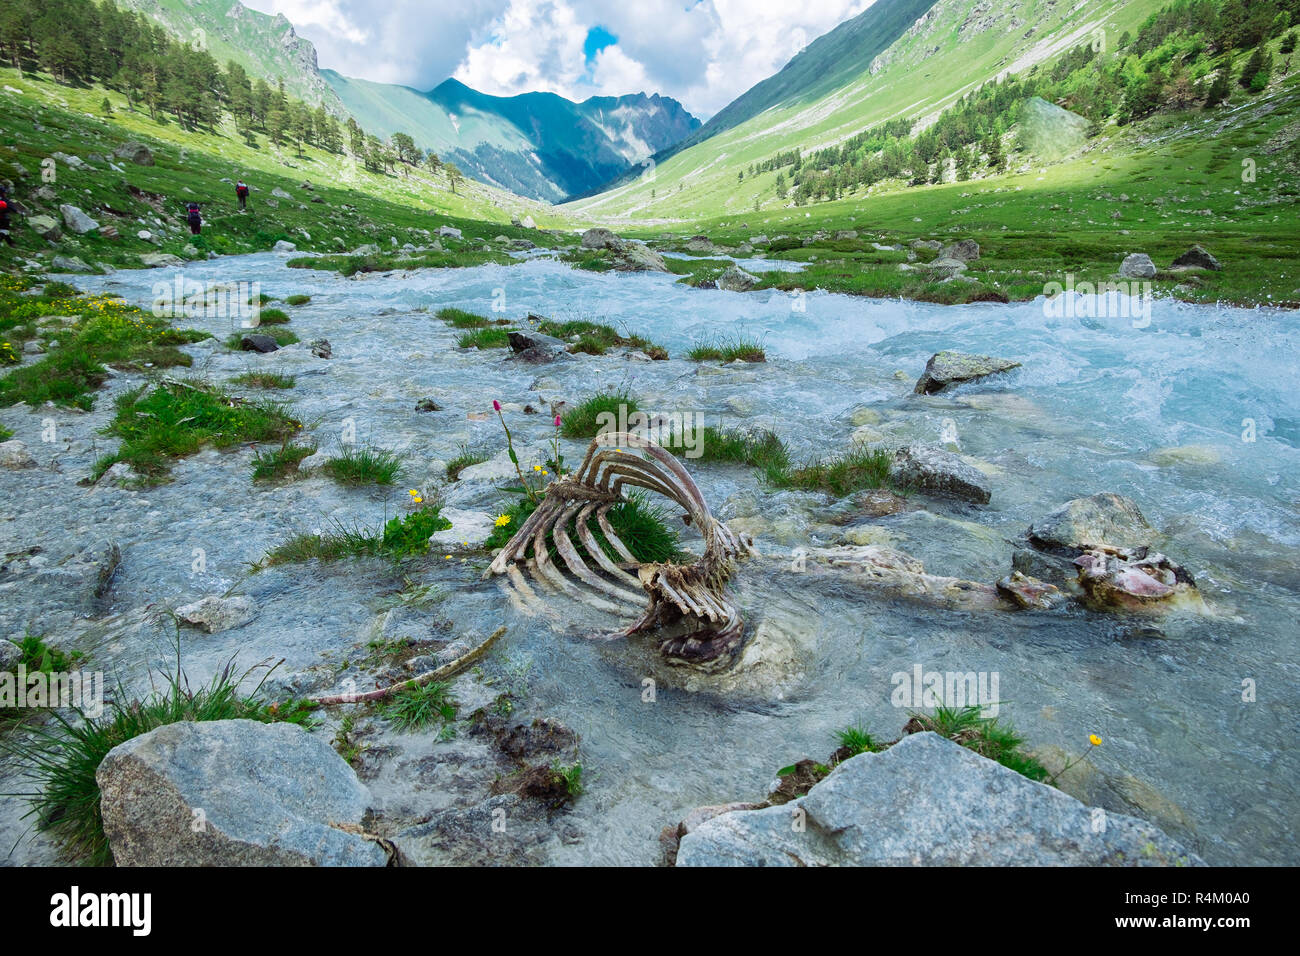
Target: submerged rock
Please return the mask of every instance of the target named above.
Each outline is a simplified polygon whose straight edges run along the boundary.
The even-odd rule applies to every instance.
[[[242,351],[251,351],[261,353],[270,353],[278,350],[279,346],[272,336],[263,334],[249,334],[243,336],[240,341],[240,347]]]
[[[202,629],[209,633],[216,633],[240,627],[253,619],[256,615],[256,605],[252,598],[245,596],[224,597],[220,595],[209,595],[196,602],[178,608],[176,612],[178,618],[185,623]]]
[[[104,759],[96,773],[106,834],[117,866],[384,866],[388,857],[378,844],[363,837],[360,824],[369,804],[369,792],[345,761],[330,746],[291,723],[267,724],[245,720],[171,723],[117,746]]]
[[[1079,569],[1079,582],[1086,593],[1089,603],[1098,609],[1130,611],[1166,606],[1172,602],[1200,604],[1200,599],[1192,577],[1182,567],[1163,555],[1145,548],[1123,549],[1098,547],[1086,551],[1077,557],[1074,562]]]
[[[28,451],[25,443],[16,438],[0,443],[0,468],[16,470],[36,467],[37,462]]]
[[[956,384],[979,380],[988,376],[1021,367],[1021,363],[1009,360],[945,350],[935,354],[929,359],[922,375],[918,380],[914,390],[915,394],[934,394]]]
[[[897,450],[890,468],[890,477],[898,486],[936,495],[950,497],[987,505],[991,498],[991,487],[986,476],[959,456],[937,447],[919,444],[913,444]]]
[[[736,292],[746,292],[751,290],[760,282],[756,277],[735,265],[731,265],[716,281],[717,288],[727,291]]]
[[[1000,593],[1008,597],[1021,608],[1046,610],[1061,605],[1066,599],[1066,595],[1054,585],[1014,570],[1011,574],[997,582],[997,588]]]
[[[517,359],[532,363],[540,364],[554,361],[562,356],[567,355],[567,343],[557,338],[537,332],[522,330],[513,330],[508,333],[509,344]]]
[[[1104,814],[1104,827],[1096,826],[1098,811],[1049,786],[1037,783],[934,733],[916,733],[880,753],[865,753],[847,760],[804,795],[784,805],[714,814],[681,837],[676,861],[678,866],[935,865],[1095,866],[1204,865],[1200,859],[1150,823],[1120,814]]]
[[[1100,493],[1089,497],[1073,499],[1060,508],[1032,524],[1027,533],[1030,543],[1044,550],[1060,552],[1072,557],[1091,547],[1139,548],[1151,546],[1159,535],[1147,521],[1132,498],[1112,493]]]

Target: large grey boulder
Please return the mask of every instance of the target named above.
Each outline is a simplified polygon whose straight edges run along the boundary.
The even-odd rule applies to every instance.
[[[585,231],[580,242],[584,249],[603,249],[620,250],[624,244],[620,238],[610,230],[602,227],[596,227]]]
[[[1044,550],[1065,552],[1074,555],[1084,550],[1095,547],[1130,548],[1151,547],[1156,541],[1159,533],[1149,523],[1133,500],[1125,496],[1112,493],[1101,493],[1086,497],[1074,499],[1032,524],[1026,533],[1031,543]]]
[[[615,270],[626,272],[669,272],[668,266],[662,256],[642,243],[636,242],[625,242],[619,250],[614,263]]]
[[[1151,279],[1155,277],[1157,270],[1149,255],[1142,253],[1134,253],[1125,257],[1121,265],[1119,273],[1122,278]]]
[[[759,280],[751,274],[735,265],[731,265],[716,281],[718,288],[726,291],[739,292],[746,292],[751,290],[758,284]]]
[[[387,853],[358,832],[371,797],[347,763],[329,745],[293,724],[229,720],[169,724],[117,746],[104,758],[96,773],[105,831],[117,866],[384,866]]]
[[[97,270],[78,256],[60,255],[55,255],[51,261],[51,270],[57,273],[93,273]]]
[[[146,267],[152,268],[176,266],[184,264],[184,260],[174,254],[158,252],[147,252],[140,255],[141,263]]]
[[[962,239],[943,248],[940,257],[966,262],[980,259],[980,248],[978,243],[971,239]]]
[[[99,223],[92,219],[78,207],[68,204],[62,204],[59,208],[65,227],[71,231],[81,235],[99,229]]]
[[[42,238],[47,240],[56,241],[61,238],[61,231],[57,223],[52,217],[44,215],[28,216],[27,225]]]
[[[1185,269],[1194,268],[1221,271],[1222,266],[1217,259],[1201,245],[1196,244],[1172,262],[1172,269]]]
[[[846,761],[802,797],[783,805],[720,814],[704,821],[681,837],[677,866],[937,866],[1160,866],[1203,865],[1203,861],[1156,827],[1136,818],[1094,809],[1052,787],[1031,780],[938,735],[921,732],[907,737],[882,753],[866,753]]]
[[[957,384],[979,380],[988,376],[1021,367],[1021,363],[1004,359],[945,350],[935,354],[929,359],[922,375],[918,380],[914,390],[915,394],[933,394]]]
[[[153,166],[155,161],[151,150],[145,145],[136,141],[128,141],[115,149],[113,155],[119,158],[128,160],[137,165],[144,166]]]
[[[913,444],[896,450],[889,472],[891,480],[900,487],[934,495],[955,498],[987,505],[991,497],[991,488],[987,476],[957,455],[938,447],[919,444]]]
[[[17,439],[11,439],[0,443],[0,468],[11,470],[18,470],[36,467],[37,463],[28,451],[25,443]]]

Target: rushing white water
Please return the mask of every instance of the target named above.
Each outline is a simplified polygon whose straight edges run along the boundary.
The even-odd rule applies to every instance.
[[[853,432],[852,411],[865,405],[879,414],[879,438],[891,443],[948,439],[993,467],[994,500],[985,508],[943,505],[874,522],[902,549],[924,560],[929,571],[991,581],[1008,572],[1013,539],[1033,520],[1073,497],[1107,491],[1130,495],[1166,537],[1161,549],[1192,570],[1214,613],[1144,622],[1088,613],[972,615],[882,600],[848,584],[813,586],[769,563],[742,567],[735,584],[750,621],[806,632],[810,650],[804,673],[777,697],[660,688],[653,703],[643,700],[644,663],[632,648],[592,644],[508,613],[496,591],[472,573],[433,568],[451,591],[442,609],[468,630],[511,623],[510,652],[533,658],[535,712],[558,716],[581,734],[589,789],[573,809],[585,837],[554,852],[556,862],[652,862],[657,831],[695,805],[761,797],[777,769],[806,755],[822,759],[836,746],[833,731],[856,722],[891,740],[908,717],[890,702],[893,674],[914,669],[998,673],[1003,710],[1032,744],[1080,753],[1094,731],[1106,742],[1092,757],[1114,808],[1150,818],[1214,863],[1296,863],[1298,670],[1294,651],[1300,580],[1300,390],[1295,381],[1300,337],[1293,312],[1203,307],[1157,299],[1147,322],[1118,314],[1118,299],[1078,301],[1074,314],[1054,317],[1043,302],[952,307],[831,295],[690,290],[664,274],[588,274],[539,258],[514,266],[343,277],[285,268],[282,257],[260,254],[186,266],[191,280],[258,281],[266,294],[313,296],[292,322],[301,339],[329,338],[336,354],[325,376],[302,375],[291,397],[323,436],[345,415],[356,416],[366,434],[426,459],[448,459],[462,443],[500,445],[496,424],[465,419],[492,398],[526,402],[533,379],[547,375],[572,399],[607,385],[625,385],[649,411],[699,413],[707,423],[773,428],[800,457],[823,457],[843,446]],[[490,315],[495,303],[507,317],[591,318],[644,335],[679,356],[697,339],[736,333],[763,340],[767,365],[722,369],[602,357],[528,370],[495,354],[458,352],[444,324],[412,309],[456,306]],[[835,542],[844,529],[829,523],[821,496],[768,492],[747,468],[689,464],[719,516],[755,523],[770,552]],[[328,570],[314,583],[299,569],[259,597],[299,604],[293,626],[346,631],[366,581]],[[259,494],[268,529],[240,525],[251,558],[290,529],[331,515],[392,513],[388,501],[361,502],[332,487],[284,507]],[[1018,359],[1024,367],[998,379],[929,398],[910,394],[928,356],[944,348]],[[210,507],[200,475],[149,494],[169,521],[141,527],[138,548],[185,553],[177,527]],[[163,600],[194,584],[163,560],[141,564],[122,586],[125,600]],[[143,306],[170,274],[157,270],[76,279],[83,288],[116,292]],[[451,488],[458,506],[488,507],[500,497],[492,489]],[[409,410],[417,394],[436,394],[449,415],[420,419]],[[207,358],[210,370],[233,374],[255,359],[225,354]],[[233,323],[217,318],[182,322],[225,336]],[[233,472],[214,494],[237,495],[248,471]],[[541,424],[519,426],[526,441],[545,438]],[[254,649],[289,654],[269,635]],[[1242,700],[1246,681],[1257,685],[1257,702]]]

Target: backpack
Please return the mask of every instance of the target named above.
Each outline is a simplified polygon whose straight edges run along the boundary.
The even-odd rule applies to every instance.
[[[7,214],[8,210],[8,204],[6,200],[0,199],[0,215]]]
[[[242,183],[237,184],[237,195],[242,196],[246,196],[249,191],[248,186],[241,182]]]
[[[198,204],[190,204],[188,207],[188,214],[187,219],[191,222],[201,221],[201,216]]]

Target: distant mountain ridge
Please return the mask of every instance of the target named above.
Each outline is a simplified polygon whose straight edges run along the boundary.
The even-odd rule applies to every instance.
[[[348,111],[368,130],[385,137],[395,132],[408,132],[419,146],[457,164],[468,175],[527,197],[554,202],[585,193],[629,171],[654,154],[675,144],[700,127],[700,122],[672,98],[642,93],[613,97],[592,97],[578,104],[554,93],[537,92],[504,97],[481,93],[451,78],[427,93],[407,87],[348,78],[326,69],[322,75]]]

